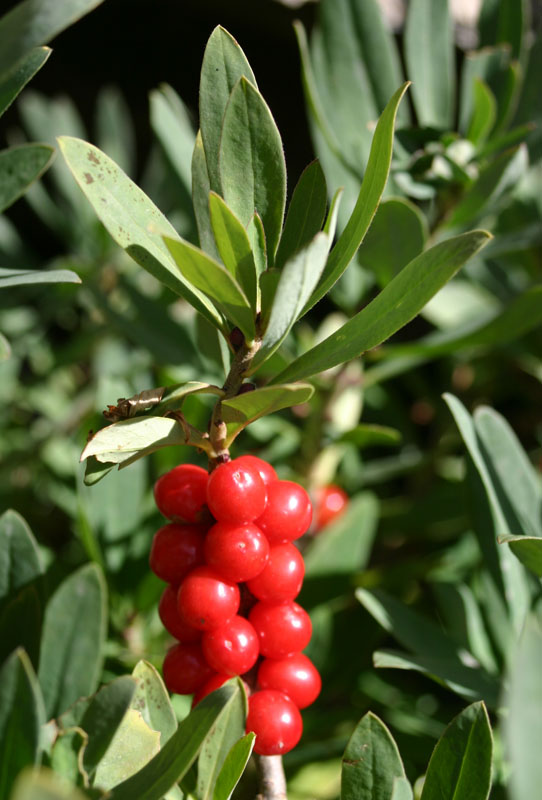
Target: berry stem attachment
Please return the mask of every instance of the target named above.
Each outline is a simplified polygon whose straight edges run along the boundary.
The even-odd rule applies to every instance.
[[[269,756],[255,755],[260,789],[260,794],[257,796],[258,800],[287,800],[286,781],[283,765],[282,756],[278,755]]]

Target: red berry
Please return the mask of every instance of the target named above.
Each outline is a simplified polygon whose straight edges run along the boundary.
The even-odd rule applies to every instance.
[[[261,654],[267,658],[281,659],[293,653],[303,650],[309,643],[312,631],[312,624],[309,616],[304,609],[295,602],[290,601],[278,604],[259,602],[253,607],[249,615],[249,619],[259,637]]]
[[[209,665],[218,672],[230,675],[240,675],[251,669],[255,664],[259,654],[259,645],[258,638],[254,629],[250,622],[241,616],[235,616],[222,626],[214,629],[203,634],[202,643],[203,652]]]
[[[315,523],[316,531],[320,529],[342,514],[348,504],[349,498],[345,491],[337,485],[329,485],[321,488],[316,495]]]
[[[264,659],[258,671],[258,685],[263,689],[274,689],[285,693],[295,704],[300,709],[309,706],[319,695],[322,686],[320,675],[310,660],[303,653],[295,653],[286,658],[278,660],[270,659]]]
[[[281,692],[272,690],[262,690],[252,694],[249,699],[249,710],[246,723],[246,732],[254,732],[256,736],[254,751],[261,755],[281,755],[290,751],[299,742],[302,732],[302,719],[299,710],[291,700]]]
[[[163,663],[163,675],[165,683],[170,692],[181,694],[191,694],[195,691],[212,676],[213,672],[211,668],[207,663],[203,654],[200,644],[196,643],[174,645],[167,653]]]
[[[197,525],[184,525],[172,523],[162,527],[155,533],[151,547],[150,556],[150,568],[160,578],[169,583],[180,583],[184,576],[196,566],[203,562],[203,528]]]
[[[257,469],[251,465],[239,464],[236,459],[220,465],[210,474],[207,485],[207,503],[212,514],[218,521],[241,522],[247,522],[252,521],[262,514],[266,505],[267,494],[266,487]]]
[[[256,522],[268,539],[271,544],[277,543],[286,540],[294,540],[300,537],[309,527],[312,517],[312,508],[308,494],[301,486],[291,481],[277,480],[267,487],[268,499],[266,509]]]
[[[247,454],[241,456],[236,459],[237,464],[245,465],[255,467],[259,473],[263,481],[266,486],[273,481],[277,480],[278,477],[273,467],[263,460],[255,456]]]
[[[162,594],[158,609],[160,618],[167,631],[180,642],[187,643],[198,642],[201,638],[201,631],[187,624],[179,615],[177,601],[178,587],[174,585],[170,584],[166,588]]]
[[[230,581],[246,581],[260,574],[268,559],[269,547],[268,541],[261,531],[252,523],[218,522],[209,531],[205,539],[204,554],[207,564],[213,567],[222,575]]]
[[[154,495],[156,504],[163,515],[169,519],[190,522],[195,522],[199,521],[203,505],[206,503],[206,488],[208,477],[207,472],[200,467],[189,464],[181,464],[159,478],[154,485]]]
[[[180,587],[178,595],[178,609],[181,616],[187,623],[200,630],[210,630],[224,624],[237,613],[240,602],[240,593],[239,588],[236,584],[226,580],[215,570],[206,566],[202,566],[195,569],[186,577]]]
[[[284,542],[270,547],[267,563],[264,568],[257,577],[247,582],[248,588],[252,594],[260,600],[267,602],[275,603],[294,599],[300,591],[305,571],[304,563],[301,553],[291,542]]]

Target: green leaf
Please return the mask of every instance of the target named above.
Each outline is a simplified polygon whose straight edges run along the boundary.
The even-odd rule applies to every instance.
[[[247,700],[240,679],[234,679],[234,684],[237,685],[238,690],[226,705],[204,741],[199,755],[197,767],[198,776],[196,789],[198,800],[213,800],[216,782],[231,748],[244,736],[247,711]]]
[[[314,391],[313,387],[307,384],[300,383],[265,387],[241,394],[222,402],[221,406],[222,412],[221,416],[227,427],[227,436],[226,441],[227,447],[244,428],[255,420],[265,415],[273,413],[282,409],[308,402]]]
[[[110,800],[133,800],[134,796],[141,800],[160,800],[167,791],[184,776],[196,758],[208,733],[223,710],[236,694],[241,691],[240,687],[230,684],[212,693],[201,701],[185,720],[181,722],[176,732],[154,758],[140,771],[113,789],[110,794]]]
[[[43,574],[43,569],[37,543],[29,527],[25,521],[16,511],[6,510],[0,518],[0,602],[15,595],[19,590],[32,583]]]
[[[25,270],[0,268],[0,289],[14,286],[64,282],[75,283],[82,283],[78,275],[70,270]]]
[[[252,83],[242,76],[233,88],[225,113],[220,143],[219,166],[222,194],[227,204],[246,227],[256,210],[262,220],[266,238],[268,260],[272,267],[281,232],[286,198],[286,168],[281,137],[266,102]]]
[[[95,564],[89,564],[79,569],[62,582],[49,601],[45,614],[40,662],[38,674],[43,693],[48,718],[58,715],[80,697],[92,694],[96,687],[101,670],[102,660],[102,650],[106,633],[106,588],[102,573]]]
[[[418,121],[421,127],[431,127],[443,130],[450,130],[453,126],[455,86],[455,68],[453,24],[448,7],[448,0],[412,0],[409,5],[405,26],[405,57],[407,68],[407,77],[413,82],[412,95]]]
[[[23,144],[6,149],[0,152],[0,213],[13,204],[27,190],[30,185],[42,175],[51,163],[54,153],[54,149],[48,145],[36,144]]]
[[[161,677],[153,665],[146,661],[138,661],[132,673],[136,681],[136,690],[131,704],[133,709],[140,712],[143,718],[150,728],[160,732],[160,742],[161,748],[170,739],[177,729],[177,720],[167,692]]]
[[[0,362],[6,360],[10,357],[11,353],[11,348],[9,343],[7,339],[0,333]]]
[[[293,256],[313,239],[320,230],[324,220],[327,202],[327,190],[325,177],[319,162],[315,160],[304,169],[295,188],[290,202],[275,261],[275,267],[280,268]]]
[[[485,47],[500,43],[505,43],[511,46],[511,54],[513,58],[519,59],[523,50],[523,38],[528,29],[529,15],[528,4],[522,0],[483,0],[478,24],[480,36],[480,46]]]
[[[0,762],[2,766],[0,773],[0,797],[7,798],[17,775],[24,767],[38,765],[41,758],[41,749],[40,744],[41,728],[45,723],[45,711],[39,686],[31,664],[24,650],[18,649],[5,661],[0,670]]]
[[[492,753],[493,745],[491,728],[486,708],[482,701],[468,706],[449,725],[435,747],[428,766],[420,800],[487,800],[491,786]]]
[[[211,192],[209,196],[210,218],[217,249],[224,264],[244,292],[249,301],[251,307],[255,314],[259,307],[258,296],[257,270],[252,251],[249,237],[243,225],[218,194]]]
[[[38,772],[25,770],[17,780],[13,794],[10,796],[10,800],[88,800],[89,795],[78,789],[61,776],[49,770],[42,770]]]
[[[351,498],[346,509],[337,520],[326,527],[325,535],[315,537],[304,553],[306,579],[324,575],[348,575],[367,566],[375,535],[379,513],[378,499],[372,492],[364,492]]]
[[[341,800],[390,800],[394,785],[395,778],[405,778],[404,767],[396,744],[389,730],[379,718],[370,711],[361,718],[348,743],[342,759],[341,792]]]
[[[393,446],[399,444],[402,438],[400,431],[390,427],[365,423],[360,424],[341,435],[339,441],[344,442],[350,442],[356,445],[356,448],[361,450],[366,447],[379,446]]]
[[[209,256],[202,250],[181,239],[164,236],[164,241],[180,271],[188,281],[207,296],[213,299],[216,304],[235,326],[240,328],[248,341],[252,341],[255,336],[254,314],[251,308],[250,303],[239,283],[224,266]]]
[[[253,254],[258,274],[261,275],[267,268],[268,263],[267,252],[267,246],[265,234],[261,218],[256,211],[247,226],[247,233],[251,242]]]
[[[489,87],[481,79],[476,79],[474,84],[473,97],[474,108],[467,132],[467,138],[478,146],[486,140],[496,120],[497,107],[495,98]]]
[[[26,54],[6,73],[0,75],[0,116],[4,113],[24,87],[46,62],[52,51],[47,47],[36,47]]]
[[[251,732],[234,744],[225,759],[215,784],[213,795],[213,800],[230,800],[231,796],[245,769],[252,753],[256,736]]]
[[[61,151],[76,180],[102,222],[114,240],[140,265],[173,291],[187,300],[215,326],[221,329],[222,321],[217,311],[207,298],[187,282],[179,272],[161,236],[165,232],[176,238],[176,231],[141,189],[127,177],[123,171],[107,156],[94,146],[80,139],[65,136],[58,139]],[[150,231],[155,229],[161,233]]]
[[[390,800],[414,800],[413,790],[407,779],[402,777],[395,777],[393,784],[393,791]]]
[[[488,87],[496,101],[496,118],[491,141],[495,135],[508,121],[512,107],[517,103],[514,94],[518,91],[516,71],[510,63],[510,51],[508,47],[501,45],[497,47],[487,47],[474,52],[466,53],[462,67],[460,92],[459,129],[465,136],[475,113],[476,101],[475,93],[477,83],[481,81]]]
[[[538,577],[542,579],[542,538],[523,535],[519,536],[513,535],[502,535],[498,537],[499,544],[508,544],[511,550],[521,563]]]
[[[219,153],[224,114],[232,91],[239,79],[243,76],[256,87],[256,82],[253,72],[241,48],[234,38],[222,26],[216,26],[207,42],[202,65],[199,92],[199,111],[202,140],[209,178],[209,188],[222,195],[219,171]]]
[[[272,381],[289,381],[303,379],[356,357],[381,343],[411,320],[427,302],[455,273],[458,269],[488,241],[491,235],[484,231],[473,231],[439,243],[410,262],[380,293],[377,297],[336,332],[293,362]]]
[[[542,682],[540,678],[540,665],[542,661],[542,622],[539,614],[532,613],[527,617],[519,643],[514,646],[511,652],[507,680],[508,689],[505,698],[505,706],[509,710],[503,720],[507,759],[511,767],[508,789],[510,800],[529,800],[538,796],[542,780],[542,766],[539,744],[542,739],[542,719],[540,713],[542,701]]]
[[[331,252],[320,282],[307,304],[306,311],[325,295],[346,269],[364,238],[374,217],[386,184],[391,162],[395,120],[399,104],[408,86],[408,82],[396,91],[379,118],[373,138],[368,163],[355,207],[345,228]]]
[[[41,574],[36,579],[21,588],[12,595],[10,599],[0,605],[0,663],[16,648],[20,647],[24,648],[32,664],[37,667],[39,660],[42,621],[43,617],[43,596]],[[24,619],[24,626],[20,621]]]
[[[111,743],[130,705],[136,689],[136,682],[129,676],[121,676],[104,686],[95,694],[82,718],[80,726],[88,735],[88,742],[83,755],[83,767],[90,774],[95,770]]]
[[[201,249],[214,258],[218,257],[210,220],[209,203],[210,183],[204,149],[200,131],[197,132],[191,163],[192,187],[192,196],[193,206]]]
[[[104,790],[111,790],[138,775],[160,751],[160,734],[149,727],[140,713],[130,708],[125,714],[120,725],[117,729],[107,750],[101,759],[95,773],[94,785]]]
[[[33,48],[46,43],[87,13],[100,4],[103,0],[65,0],[61,4],[54,0],[41,0],[38,8],[33,0],[26,0],[17,5],[0,19],[0,75],[9,69]]]
[[[372,271],[381,287],[387,285],[404,266],[422,252],[427,238],[427,222],[418,208],[407,200],[398,198],[381,201],[371,225],[358,251],[358,263]],[[401,247],[397,246],[397,241],[401,241]]]
[[[191,161],[196,138],[188,112],[182,100],[172,87],[167,84],[162,84],[159,89],[150,92],[150,117],[151,125],[170,163],[184,187],[190,192],[192,183],[191,166]]]

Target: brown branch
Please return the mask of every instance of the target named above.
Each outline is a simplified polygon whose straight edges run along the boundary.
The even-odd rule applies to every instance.
[[[260,792],[258,796],[258,800],[287,800],[286,781],[283,766],[282,757],[278,755],[272,756],[263,756],[257,755],[255,756],[258,773]]]

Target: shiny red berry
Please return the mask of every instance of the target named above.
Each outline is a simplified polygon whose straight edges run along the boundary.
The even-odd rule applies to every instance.
[[[266,506],[267,494],[266,487],[257,469],[253,465],[238,464],[238,460],[234,459],[215,468],[209,477],[207,485],[207,503],[212,514],[218,521],[235,522],[247,522],[252,521],[262,514]]]
[[[167,653],[163,663],[163,673],[164,681],[169,691],[180,694],[191,694],[195,691],[212,676],[213,671],[206,661],[199,643],[195,643],[174,645]]]
[[[257,634],[249,621],[240,616],[235,616],[219,628],[204,632],[202,639],[202,649],[208,664],[217,672],[231,675],[240,675],[251,669],[255,664],[259,654],[259,644]]]
[[[269,550],[268,541],[259,528],[252,523],[218,522],[209,530],[205,539],[204,550],[205,561],[227,579],[236,582],[244,582],[260,574],[267,562]]]
[[[257,577],[247,582],[248,588],[252,594],[260,600],[267,602],[275,603],[294,599],[298,594],[301,588],[305,570],[303,558],[298,549],[291,542],[285,542],[274,545],[270,548],[267,562],[264,568]]]
[[[262,459],[252,455],[247,454],[241,456],[236,459],[237,464],[250,466],[256,468],[266,486],[273,481],[277,480],[278,478],[277,474],[273,467]]]
[[[166,588],[162,594],[158,607],[159,615],[163,625],[170,634],[180,642],[185,643],[191,643],[199,641],[201,638],[202,632],[188,624],[180,617],[177,600],[178,590],[177,586],[170,584]]]
[[[309,616],[304,609],[295,602],[290,601],[278,604],[259,602],[250,611],[249,620],[256,631],[260,644],[260,651],[262,655],[269,658],[280,659],[304,649],[310,641],[312,630],[312,624]]]
[[[237,585],[225,579],[211,567],[203,566],[195,569],[187,576],[181,585],[178,594],[178,609],[181,616],[187,623],[200,630],[210,630],[224,624],[237,613],[240,602],[240,591]]]
[[[322,683],[318,672],[310,660],[303,653],[295,653],[281,660],[264,659],[260,666],[258,673],[258,684],[261,689],[272,689],[284,692],[295,704],[300,709],[305,708],[315,701],[320,692]]]
[[[149,558],[151,570],[160,578],[169,583],[180,583],[184,576],[197,565],[203,563],[203,537],[204,529],[197,525],[184,525],[176,523],[171,523],[160,528],[154,535]]]
[[[261,528],[271,544],[277,543],[286,540],[295,540],[305,533],[311,523],[312,515],[312,506],[307,492],[299,485],[291,481],[278,480],[269,484],[267,488],[267,505],[264,512],[256,521],[257,526]]]
[[[189,464],[181,464],[159,478],[154,485],[154,495],[156,504],[163,515],[169,519],[190,522],[196,522],[200,520],[202,508],[206,502],[206,489],[208,477],[208,473],[201,467]]]
[[[261,755],[282,755],[294,748],[301,738],[302,732],[302,720],[300,712],[293,702],[281,692],[273,690],[261,690],[253,693],[249,699],[249,710],[246,723],[246,732],[254,732],[256,736],[254,751]]]
[[[335,485],[327,485],[316,492],[315,515],[315,524],[316,530],[319,530],[341,515],[348,505],[349,498],[345,491],[340,487]]]

